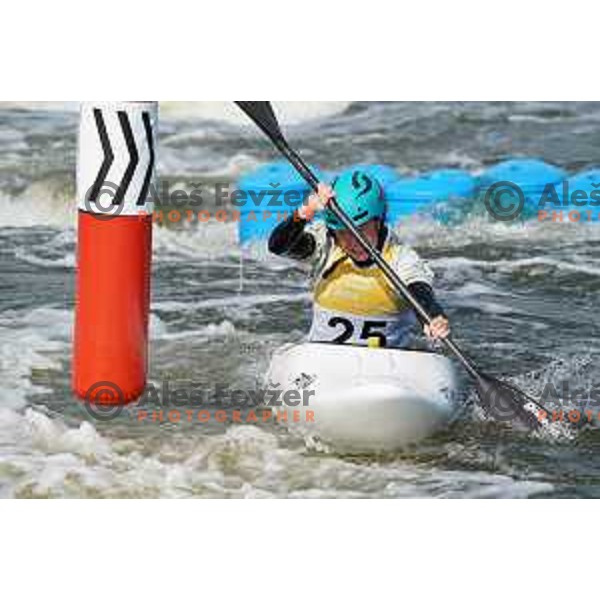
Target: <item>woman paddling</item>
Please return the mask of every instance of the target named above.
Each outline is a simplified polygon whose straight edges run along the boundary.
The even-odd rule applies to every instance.
[[[332,187],[322,184],[294,214],[275,228],[269,239],[269,250],[275,254],[314,263],[314,314],[308,340],[316,342],[329,342],[404,348],[410,345],[417,316],[408,303],[391,288],[384,275],[353,236],[326,206],[334,195],[338,204],[373,246],[377,248],[433,319],[429,325],[423,322],[424,330],[430,341],[449,335],[449,322],[436,300],[432,289],[433,273],[414,251],[400,242],[396,234],[385,225],[385,202],[381,185],[365,171],[356,170],[345,172],[334,180]],[[309,223],[316,213],[324,210],[324,223]]]

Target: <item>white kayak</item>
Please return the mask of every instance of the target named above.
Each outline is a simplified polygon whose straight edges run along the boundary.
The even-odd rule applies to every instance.
[[[275,353],[266,376],[266,384],[286,390],[310,389],[315,393],[304,397],[309,405],[289,406],[285,403],[276,410],[287,413],[287,426],[337,449],[355,451],[392,451],[425,438],[447,425],[457,409],[458,384],[453,365],[449,359],[441,355],[428,352],[373,348],[321,343],[305,343],[285,346]]]

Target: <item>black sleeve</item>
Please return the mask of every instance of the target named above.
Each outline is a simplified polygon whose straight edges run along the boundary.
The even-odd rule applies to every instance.
[[[424,282],[416,282],[409,285],[408,286],[409,291],[414,295],[432,319],[438,316],[446,316],[443,310],[436,300],[433,290],[430,285]],[[417,312],[417,317],[423,326],[424,321]]]
[[[277,225],[270,235],[268,242],[269,251],[278,255],[296,259],[305,259],[311,256],[314,252],[316,248],[316,243],[313,235],[305,231],[307,221],[298,217],[295,212],[290,217]]]

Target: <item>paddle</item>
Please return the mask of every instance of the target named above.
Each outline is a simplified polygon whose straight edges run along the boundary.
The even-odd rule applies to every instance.
[[[514,386],[482,373],[463,353],[449,336],[442,340],[445,345],[457,358],[474,381],[480,401],[485,411],[497,420],[518,422],[530,429],[538,429],[548,423],[548,413],[540,403]],[[303,160],[289,145],[283,135],[270,102],[266,101],[237,101],[235,102],[265,134],[316,192],[319,181],[310,168]],[[355,237],[362,247],[383,272],[395,290],[405,298],[426,323],[431,324],[431,318],[411,292],[377,250],[361,233],[354,225],[350,218],[343,212],[334,198],[328,202],[328,207],[334,214]]]

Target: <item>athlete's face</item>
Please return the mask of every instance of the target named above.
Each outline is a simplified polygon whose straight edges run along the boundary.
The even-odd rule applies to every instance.
[[[357,262],[361,262],[366,261],[369,257],[368,253],[364,250],[351,232],[346,230],[335,231],[335,238],[336,242],[345,253]],[[373,246],[376,246],[378,240],[380,225],[379,219],[375,218],[358,228],[363,235]]]

